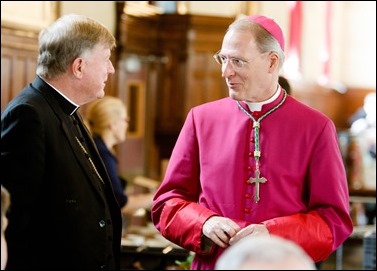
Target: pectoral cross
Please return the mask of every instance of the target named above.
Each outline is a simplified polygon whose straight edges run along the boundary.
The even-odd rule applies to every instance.
[[[260,177],[260,172],[261,171],[257,170],[255,172],[255,178],[251,177],[250,178],[248,181],[250,183],[255,183],[254,194],[254,200],[256,203],[260,200],[259,191],[260,188],[259,187],[260,183],[264,183],[268,180],[266,178],[262,177]]]

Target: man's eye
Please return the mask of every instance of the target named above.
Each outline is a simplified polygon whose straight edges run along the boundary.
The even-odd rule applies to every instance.
[[[242,68],[245,62],[243,60],[235,58],[231,59],[231,61],[233,65],[234,66],[238,68]]]
[[[233,61],[232,62],[236,65],[238,65],[238,66],[243,64],[244,61],[240,59],[235,58],[231,60]]]
[[[225,56],[219,55],[219,59],[220,58],[222,63],[224,63],[228,60],[227,59]]]

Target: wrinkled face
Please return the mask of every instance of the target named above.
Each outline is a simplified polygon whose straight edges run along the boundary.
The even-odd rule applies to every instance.
[[[84,103],[90,102],[96,99],[101,98],[105,95],[104,88],[105,88],[105,84],[108,78],[109,74],[113,74],[115,70],[112,63],[110,59],[111,55],[111,49],[101,45],[97,45],[87,56],[83,57],[82,64],[82,76],[81,87],[85,96],[83,97]]]
[[[253,36],[250,32],[235,30],[229,30],[224,37],[222,47],[219,52],[222,62],[221,68],[222,70],[222,77],[225,78],[229,91],[229,96],[236,100],[258,101],[262,101],[267,99],[273,95],[273,93],[266,93],[270,91],[274,69],[271,69],[272,57],[274,53],[268,52],[263,53],[258,50]]]

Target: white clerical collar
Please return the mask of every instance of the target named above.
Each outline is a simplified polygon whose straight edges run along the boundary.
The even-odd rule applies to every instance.
[[[58,93],[63,97],[70,103],[75,107],[73,111],[69,114],[71,115],[78,110],[80,106],[75,103],[60,91],[48,82],[41,77],[39,76],[41,80],[42,80],[46,83],[51,87]]]
[[[279,96],[281,92],[281,88],[282,87],[278,86],[277,90],[273,96],[267,100],[266,101],[258,102],[249,102],[245,101],[245,102],[248,106],[251,112],[257,111],[261,111],[263,105],[270,103],[276,100]]]

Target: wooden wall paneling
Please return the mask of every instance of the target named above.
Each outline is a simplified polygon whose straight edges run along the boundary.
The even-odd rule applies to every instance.
[[[124,100],[128,107],[132,109],[130,94],[129,86],[136,85],[142,86],[143,90],[142,97],[139,99],[138,116],[133,115],[130,111],[130,119],[138,118],[136,121],[142,129],[142,133],[130,133],[126,141],[119,146],[118,159],[119,159],[120,171],[127,179],[132,180],[137,175],[144,175],[153,178],[157,178],[159,173],[158,166],[158,151],[154,139],[154,126],[155,92],[157,87],[156,76],[159,64],[157,35],[159,22],[156,16],[139,17],[128,14],[122,14],[119,21],[118,54],[117,70],[118,90],[116,96]],[[133,71],[127,70],[127,61],[129,57],[136,58],[140,63],[140,69]]]
[[[190,54],[188,63],[187,84],[187,90],[185,94],[185,110],[184,114],[187,115],[188,111],[193,107],[201,104],[228,96],[228,91],[224,80],[221,76],[221,67],[214,61],[212,52],[199,52]]]
[[[220,95],[218,93],[219,90],[210,88],[212,85],[219,86],[218,84],[212,84],[213,74],[217,75],[215,80],[221,80],[221,71],[213,62],[212,55],[221,47],[222,39],[227,27],[233,20],[233,18],[193,15],[187,15],[167,14],[162,17],[163,20],[160,32],[162,36],[161,43],[164,50],[164,55],[169,55],[171,60],[163,74],[164,82],[162,93],[163,97],[168,100],[165,104],[161,104],[158,111],[161,115],[157,121],[159,123],[158,128],[163,133],[175,134],[179,133],[188,110],[193,106],[222,97],[224,93],[224,84],[220,84]]]
[[[194,106],[201,104],[203,100],[205,100],[207,95],[204,94],[209,90],[205,85],[205,82],[207,74],[205,70],[208,64],[206,53],[191,53],[188,62],[188,68],[189,72],[187,75],[188,79],[187,80],[187,90],[185,93],[185,109],[186,115],[189,110]]]
[[[143,66],[138,72],[129,73],[125,64],[128,55],[122,54],[119,58],[116,71],[118,80],[116,93],[113,95],[124,101],[127,107],[129,116],[131,121],[126,141],[117,146],[119,166],[119,173],[128,180],[133,180],[134,177],[138,175],[143,175],[145,170],[145,138],[146,136],[145,131],[146,121],[145,110],[146,88],[146,78]]]
[[[317,109],[332,119],[338,131],[339,130],[345,130],[350,127],[349,122],[350,117],[363,105],[364,98],[368,93],[377,91],[374,89],[369,89],[353,87],[347,88],[345,92],[341,93],[330,87],[322,86],[315,83],[309,83],[301,82],[292,84],[292,88],[293,90],[292,95],[299,100],[312,107]]]
[[[213,57],[214,51],[197,51],[194,53],[190,53],[188,64],[187,83],[187,90],[185,94],[185,115],[193,107],[200,104],[222,98],[228,96],[228,91],[224,80],[221,75],[221,67],[214,61]]]
[[[190,28],[188,36],[188,43],[189,45],[187,81],[187,87],[185,95],[185,115],[194,106],[207,102],[219,99],[228,96],[228,91],[224,80],[221,76],[221,67],[213,60],[213,55],[221,48],[223,37],[229,24],[234,20],[234,18],[230,18],[207,16],[190,16]]]
[[[180,129],[182,124],[183,101],[186,84],[185,80],[187,53],[187,32],[189,15],[165,14],[161,16],[159,32],[159,42],[161,54],[167,57],[167,61],[161,70],[160,85],[159,83],[160,88],[157,93],[159,102],[156,109],[158,113],[156,116],[156,131],[161,139],[161,135],[172,136],[176,136]]]
[[[161,160],[169,158],[188,111],[193,106],[227,96],[227,89],[224,81],[221,77],[221,69],[212,57],[215,52],[220,49],[223,37],[228,26],[235,18],[229,18],[195,15],[165,14],[139,17],[134,14],[122,14],[120,22],[120,50],[122,55],[135,54],[142,59],[147,58],[145,82],[146,90],[145,127],[145,171],[148,177],[156,178],[160,169]],[[126,85],[130,78],[127,74],[120,74],[119,87]],[[119,64],[126,58],[121,56]],[[150,57],[155,59],[148,62]]]
[[[293,96],[302,102],[318,110],[326,115],[331,119],[332,119],[336,127],[340,128],[341,119],[343,103],[343,95],[335,90],[329,87],[322,86],[315,83],[301,83],[298,85],[294,85]]]
[[[183,122],[184,102],[184,95],[187,85],[186,79],[187,67],[187,38],[189,22],[189,15],[169,14],[162,14],[159,26],[159,35],[158,39],[160,55],[165,57],[165,62],[161,65],[158,78],[158,88],[156,91],[155,131],[154,130],[155,143],[158,149],[158,163],[156,165],[158,170],[161,171],[161,160],[170,157],[173,146],[174,146]]]
[[[163,14],[160,30],[160,45],[162,49],[162,54],[168,57],[168,62],[164,67],[161,75],[160,88],[157,94],[158,98],[158,102],[156,110],[156,142],[159,148],[160,160],[169,158],[189,109],[197,105],[223,97],[226,92],[220,69],[212,58],[213,54],[221,47],[222,39],[227,27],[234,20],[230,18],[195,15]]]
[[[11,99],[13,95],[12,96],[11,87],[11,66],[12,62],[10,56],[3,55],[2,51],[1,58],[1,109],[2,111]]]
[[[3,110],[10,100],[20,92],[23,88],[26,85],[32,81],[35,76],[35,72],[38,54],[38,31],[34,30],[15,28],[6,24],[2,24],[1,29],[1,109]]]
[[[146,96],[146,109],[145,113],[146,117],[145,134],[145,144],[146,148],[144,150],[145,171],[145,175],[157,180],[160,180],[161,174],[159,149],[156,143],[155,138],[155,121],[157,112],[155,111],[157,103],[158,105],[157,95],[159,76],[159,70],[161,69],[162,63],[156,63],[149,65],[148,73],[148,79],[146,88],[148,92]]]
[[[193,15],[166,14],[161,16],[160,36],[159,40],[163,55],[168,57],[168,61],[163,68],[160,78],[159,87],[157,94],[157,98],[158,102],[156,110],[156,143],[159,149],[159,157],[160,161],[170,158],[171,153],[183,124],[188,111],[194,106],[223,97],[227,95],[227,89],[224,81],[221,77],[221,69],[214,61],[212,57],[215,52],[220,49],[224,34],[228,26],[234,19],[221,17]]]
[[[122,14],[120,22],[120,29],[119,46],[121,46],[121,51],[124,53],[130,53],[134,54],[147,56],[150,54],[156,54],[159,52],[158,41],[158,37],[159,17],[156,15],[145,17],[137,17],[132,15]]]
[[[131,117],[129,122],[128,133],[129,137],[144,137],[145,113],[145,83],[141,81],[128,81],[126,86],[127,96],[128,111]]]

